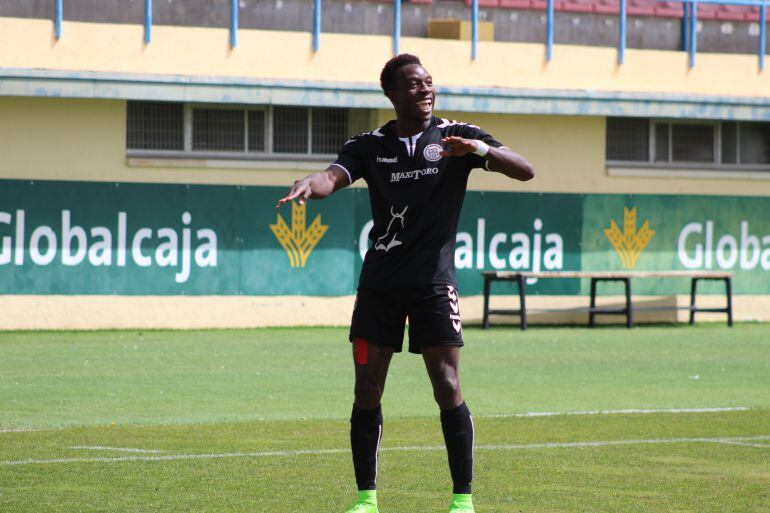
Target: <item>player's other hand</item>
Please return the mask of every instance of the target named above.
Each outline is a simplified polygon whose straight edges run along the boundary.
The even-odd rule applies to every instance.
[[[295,181],[292,187],[288,193],[278,201],[276,208],[280,208],[284,204],[293,200],[297,199],[300,205],[304,204],[306,200],[310,197],[312,192],[309,179],[305,178],[305,179]]]
[[[456,136],[450,136],[442,139],[442,143],[444,147],[441,153],[441,156],[448,156],[459,157],[475,152],[478,148],[477,142],[474,140],[466,139]]]

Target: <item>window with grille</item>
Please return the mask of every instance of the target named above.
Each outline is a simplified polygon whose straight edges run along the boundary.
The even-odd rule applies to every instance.
[[[671,160],[675,162],[714,162],[715,156],[714,146],[715,126],[711,125],[689,124],[671,124],[670,128],[671,140]]]
[[[193,151],[245,151],[246,142],[245,137],[246,130],[245,119],[247,113],[243,110],[235,109],[193,108],[192,147]]]
[[[704,165],[717,168],[762,167],[770,165],[770,123],[750,122],[715,121],[661,120],[642,118],[607,118],[606,157],[609,162],[648,163],[652,165],[672,165],[691,166]]]
[[[741,164],[745,164],[766,165],[770,164],[770,123],[739,123],[739,131],[738,135],[739,141],[739,156]]]
[[[266,135],[265,124],[266,122],[265,111],[250,111],[247,113],[248,119],[247,131],[248,137],[248,150],[251,152],[265,152],[266,148],[265,139]]]
[[[309,109],[296,107],[277,107],[273,109],[273,152],[278,153],[308,153],[309,117]]]
[[[714,163],[716,155],[716,147],[715,140],[717,123],[654,122],[655,142],[655,162]]]
[[[649,120],[645,119],[621,118],[607,118],[607,160],[634,161],[645,161],[649,160]]]
[[[178,103],[144,102],[128,102],[127,115],[127,145],[128,149],[147,150],[184,150],[184,116],[183,105]]]
[[[349,125],[348,118],[349,111],[342,109],[329,108],[323,109],[312,109],[312,153],[336,153],[348,138],[355,134],[347,133]]]
[[[721,126],[721,162],[724,164],[737,164],[737,154],[738,150],[737,143],[737,123],[733,122],[723,122]]]
[[[372,111],[361,109],[292,107],[288,106],[265,107],[201,106],[191,104],[129,101],[127,111],[127,150],[136,154],[215,158],[254,158],[265,157],[287,158],[318,155],[327,156],[335,155],[350,136],[368,130]]]

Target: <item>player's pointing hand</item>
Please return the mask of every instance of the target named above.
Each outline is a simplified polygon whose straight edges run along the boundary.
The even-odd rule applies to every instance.
[[[475,140],[471,140],[456,136],[450,136],[442,139],[442,144],[445,146],[441,153],[441,156],[449,156],[460,157],[470,153],[474,153],[478,148],[477,142]]]
[[[292,187],[287,195],[280,199],[278,201],[276,208],[280,208],[284,204],[293,200],[297,199],[300,205],[304,204],[306,200],[310,197],[312,192],[309,179],[305,178],[305,179],[295,181]]]

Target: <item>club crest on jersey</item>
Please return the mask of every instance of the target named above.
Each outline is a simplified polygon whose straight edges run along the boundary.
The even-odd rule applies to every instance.
[[[432,162],[435,162],[441,159],[441,155],[442,147],[437,144],[428,144],[424,149],[423,154],[425,159]]]

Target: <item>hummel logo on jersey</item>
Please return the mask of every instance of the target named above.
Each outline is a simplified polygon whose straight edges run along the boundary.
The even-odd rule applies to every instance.
[[[404,172],[397,172],[391,173],[391,183],[409,179],[419,180],[419,178],[425,175],[437,175],[439,170],[436,166],[432,168],[427,168]]]
[[[459,314],[459,305],[458,298],[456,293],[456,289],[452,285],[447,285],[447,295],[450,300],[450,308],[452,313],[448,314],[454,329],[458,334],[461,330],[461,318]]]
[[[398,161],[398,156],[390,158],[382,157],[377,156],[377,162],[380,163],[397,163]]]

